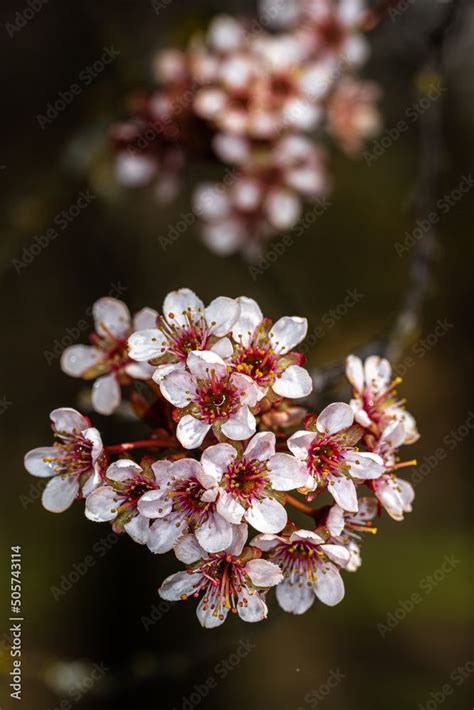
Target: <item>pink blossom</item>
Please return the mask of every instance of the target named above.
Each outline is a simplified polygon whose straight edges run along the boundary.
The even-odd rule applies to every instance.
[[[257,547],[265,553],[269,560],[279,567],[283,574],[283,579],[276,588],[276,594],[279,604],[284,611],[295,614],[302,614],[312,606],[315,596],[326,605],[333,606],[342,601],[345,592],[344,585],[339,570],[349,564],[350,554],[346,547],[338,544],[329,544],[316,532],[299,529],[288,535],[273,535],[269,534],[259,535],[251,541],[251,545]]]
[[[328,103],[327,115],[328,119],[328,129],[330,133],[339,143],[344,151],[351,156],[356,156],[362,151],[365,141],[375,137],[379,131],[381,123],[379,114],[374,104],[380,94],[378,86],[371,82],[361,82],[349,77],[345,77],[340,79]]]
[[[261,394],[251,378],[237,372],[230,372],[224,360],[212,351],[193,351],[188,356],[185,369],[175,369],[160,381],[161,393],[177,410],[175,414],[178,421],[176,436],[185,449],[198,448],[211,428],[227,437],[238,441],[247,439],[256,432],[256,420],[251,410],[256,407]]]
[[[239,305],[236,300],[225,297],[217,297],[206,307],[194,292],[185,288],[170,293],[166,296],[163,306],[163,315],[159,315],[152,327],[134,332],[130,337],[128,342],[130,358],[139,362],[152,361],[156,367],[153,377],[159,384],[161,379],[175,369],[183,369],[190,351],[210,350],[226,358],[232,353],[232,346],[228,338],[223,337],[229,335],[239,315]]]
[[[278,566],[266,560],[256,557],[256,551],[244,546],[247,534],[245,524],[235,529],[234,540],[227,550],[216,554],[207,554],[198,544],[194,536],[185,536],[176,551],[177,555],[183,562],[190,565],[187,571],[179,572],[166,578],[159,590],[161,598],[171,601],[185,600],[192,596],[197,598],[202,594],[197,610],[197,617],[204,628],[213,628],[222,625],[230,611],[239,615],[242,620],[249,622],[261,621],[267,617],[268,609],[265,600],[265,591],[282,581],[282,574]]]
[[[135,362],[130,359],[127,348],[127,341],[133,330],[149,327],[156,321],[157,312],[149,308],[144,308],[134,316],[133,323],[127,306],[116,298],[104,297],[94,303],[93,312],[95,331],[90,337],[91,345],[72,345],[63,352],[61,359],[61,368],[67,375],[95,381],[92,390],[92,403],[95,410],[104,415],[112,414],[121,402],[121,384],[128,384],[132,378],[149,379],[154,371],[149,365]]]
[[[354,446],[361,438],[362,430],[354,425],[354,415],[350,407],[343,403],[335,403],[327,406],[310,426],[312,430],[299,431],[289,438],[287,446],[295,456],[306,464],[308,476],[305,488],[309,493],[309,498],[313,497],[310,492],[322,488],[327,488],[339,506],[345,510],[355,513],[358,509],[357,495],[354,481],[372,480],[380,477],[384,471],[383,461],[379,455],[369,452],[361,452]]]
[[[102,441],[98,430],[92,427],[90,420],[71,408],[60,408],[52,411],[50,415],[51,424],[56,443],[52,446],[33,449],[26,454],[24,464],[27,471],[34,476],[50,479],[42,495],[43,506],[49,511],[59,513],[65,511],[77,497],[87,496],[99,483],[104,460]]]

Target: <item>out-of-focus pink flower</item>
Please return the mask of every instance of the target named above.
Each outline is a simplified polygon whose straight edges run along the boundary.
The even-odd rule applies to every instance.
[[[234,527],[234,540],[227,550],[216,554],[208,554],[199,545],[193,536],[185,536],[177,547],[176,551],[177,557],[190,566],[188,570],[171,575],[164,581],[159,590],[160,596],[164,599],[171,601],[185,600],[192,596],[197,598],[202,594],[196,613],[201,625],[208,629],[222,625],[230,611],[237,614],[241,619],[248,622],[257,622],[267,618],[268,610],[265,600],[265,592],[283,579],[282,574],[278,566],[269,561],[257,558],[257,551],[244,547],[247,535],[246,525]]]
[[[60,408],[52,411],[50,417],[53,433],[56,440],[54,446],[36,448],[27,453],[24,460],[25,469],[34,476],[50,479],[42,495],[43,506],[49,511],[59,513],[65,511],[77,497],[87,496],[101,481],[101,472],[105,462],[102,441],[98,430],[92,427],[90,420],[71,408]]]
[[[259,535],[251,541],[251,545],[257,547],[265,553],[269,560],[279,567],[283,574],[283,579],[276,588],[276,594],[279,604],[284,611],[295,614],[302,614],[312,606],[315,596],[326,605],[333,606],[339,603],[344,597],[344,584],[339,570],[348,564],[350,557],[349,551],[342,545],[326,543],[323,537],[313,531],[300,529],[288,535],[275,535],[267,534]]]
[[[121,402],[121,384],[127,384],[133,379],[149,379],[153,373],[153,368],[147,364],[132,361],[129,356],[127,346],[128,338],[133,331],[154,326],[158,314],[153,309],[145,308],[134,315],[133,322],[127,306],[116,298],[104,297],[95,302],[93,309],[95,331],[90,337],[91,345],[72,345],[63,352],[61,359],[61,369],[68,375],[89,380],[95,380],[92,391],[92,403],[95,410],[102,414],[108,415],[114,412]]]
[[[327,488],[339,506],[345,510],[357,513],[358,505],[355,482],[377,479],[384,473],[383,459],[378,455],[370,452],[361,452],[355,446],[363,435],[360,427],[354,425],[354,415],[349,405],[339,402],[327,406],[313,423],[307,424],[312,430],[297,431],[287,442],[288,447],[295,456],[306,463],[308,477],[305,487],[312,499],[311,492],[321,488]]]
[[[130,358],[139,362],[152,361],[156,367],[153,377],[157,383],[173,370],[184,368],[189,352],[197,350],[210,350],[226,358],[232,354],[232,346],[229,339],[224,336],[229,335],[238,317],[240,308],[237,300],[224,297],[217,297],[206,307],[194,292],[186,288],[171,292],[166,297],[163,304],[163,315],[158,316],[156,323],[144,330],[139,330],[132,334],[128,342]]]
[[[347,154],[354,156],[360,154],[366,141],[376,136],[380,129],[381,123],[380,115],[375,105],[380,93],[378,87],[372,82],[361,82],[349,77],[343,77],[337,84],[328,102],[327,113],[328,128],[329,132]]]

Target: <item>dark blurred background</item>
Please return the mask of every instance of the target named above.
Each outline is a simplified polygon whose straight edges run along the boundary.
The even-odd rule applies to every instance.
[[[23,546],[24,667],[23,709],[84,708],[261,708],[394,709],[414,707],[472,708],[473,702],[471,519],[474,406],[472,399],[472,191],[440,215],[441,236],[421,329],[399,364],[409,408],[415,415],[423,438],[404,452],[419,460],[414,511],[401,524],[384,517],[378,535],[363,544],[363,566],[356,575],[345,574],[346,599],[333,610],[318,603],[303,617],[286,616],[271,598],[269,620],[254,626],[232,619],[216,631],[202,630],[195,618],[194,602],[172,606],[161,602],[156,591],[163,577],[179,568],[171,555],[155,557],[125,537],[116,544],[109,528],[86,521],[80,504],[59,517],[42,510],[38,482],[26,474],[21,461],[25,450],[50,442],[48,415],[53,407],[78,404],[79,383],[60,373],[57,342],[85,342],[87,331],[75,332],[97,298],[117,288],[133,310],[148,305],[159,308],[166,292],[186,284],[208,301],[220,294],[253,296],[272,317],[295,313],[309,317],[311,333],[323,323],[324,337],[315,337],[308,358],[314,367],[337,361],[384,330],[393,321],[405,293],[411,253],[399,255],[395,247],[415,227],[410,207],[418,170],[419,120],[411,121],[408,129],[375,162],[352,161],[334,151],[331,167],[335,185],[331,208],[256,280],[240,256],[222,259],[206,250],[193,226],[165,252],[158,239],[188,211],[191,186],[207,169],[194,166],[177,203],[163,209],[148,192],[118,193],[108,182],[101,151],[107,124],[123,115],[127,93],[149,83],[152,53],[164,46],[181,45],[216,12],[254,13],[254,3],[178,0],[153,4],[144,0],[65,3],[45,0],[24,27],[12,34],[7,27],[29,4],[3,1],[0,26],[3,77],[0,167],[3,198],[0,249],[2,324],[0,408],[2,475],[0,526],[0,630],[1,709],[15,707],[8,684],[9,547]],[[370,36],[373,54],[363,74],[381,83],[384,130],[392,128],[418,103],[417,77],[426,58],[426,38],[447,8],[447,2],[407,0],[403,14],[385,20]],[[474,123],[474,12],[468,6],[462,21],[453,26],[446,59],[443,130],[446,149],[440,196],[451,193],[473,171]],[[109,46],[120,53],[64,111],[42,129],[37,118]],[[59,236],[37,251],[35,237],[42,234],[88,189],[95,196]],[[126,420],[94,419],[110,442],[131,437]],[[339,319],[327,315],[346,301],[350,289],[363,296]],[[56,593],[64,574],[77,580],[64,593]],[[25,265],[25,248],[34,257]]]

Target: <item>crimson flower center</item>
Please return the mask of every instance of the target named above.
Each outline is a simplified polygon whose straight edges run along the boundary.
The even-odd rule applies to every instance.
[[[310,469],[313,474],[319,477],[326,477],[335,471],[340,469],[342,461],[342,454],[343,450],[341,445],[334,438],[328,437],[317,437],[309,449],[308,460]]]
[[[250,377],[259,384],[264,385],[270,385],[274,382],[276,375],[276,367],[277,359],[273,350],[269,347],[263,347],[253,346],[244,350],[238,357],[236,361],[237,370]]]
[[[56,432],[55,436],[58,440],[54,445],[57,450],[56,456],[52,457],[46,457],[44,461],[54,461],[55,465],[54,469],[56,473],[63,474],[81,474],[90,470],[92,466],[92,442],[80,434],[70,434],[62,432]]]
[[[201,419],[210,424],[223,419],[227,420],[231,416],[236,413],[240,405],[240,398],[238,390],[229,380],[219,381],[214,378],[202,384],[197,393],[196,401]]]
[[[259,499],[263,497],[269,483],[268,472],[268,467],[266,462],[255,459],[249,460],[243,458],[242,460],[231,464],[226,470],[222,478],[220,485],[235,498],[244,505],[249,503],[253,499]]]

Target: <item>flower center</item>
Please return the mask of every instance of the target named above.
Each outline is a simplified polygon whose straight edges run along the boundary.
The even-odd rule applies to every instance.
[[[203,576],[196,586],[194,596],[198,596],[200,591],[204,592],[202,602],[204,611],[211,609],[214,616],[224,619],[223,610],[227,609],[236,614],[238,606],[244,606],[248,605],[248,599],[242,594],[246,592],[249,596],[253,593],[247,587],[245,571],[242,566],[240,560],[225,553],[213,555],[198,568],[189,572],[198,572]],[[184,594],[183,599],[188,598]]]
[[[236,363],[236,367],[238,371],[249,376],[258,384],[264,386],[268,386],[272,384],[276,377],[276,367],[277,359],[273,350],[269,347],[263,347],[253,346],[244,350],[237,358]]]
[[[245,507],[248,507],[252,500],[263,498],[269,483],[267,463],[256,459],[248,460],[244,458],[240,461],[232,463],[226,470],[221,481],[221,486]]]
[[[193,320],[192,311],[186,311],[184,315],[186,321],[185,325],[181,325],[177,322],[170,322],[162,316],[158,317],[158,327],[165,336],[162,349],[163,354],[169,350],[176,356],[178,360],[184,362],[191,351],[197,350],[205,350],[209,339],[209,334],[205,320],[201,317],[196,321]],[[172,313],[168,317],[171,321],[174,317]]]
[[[325,437],[317,437],[310,447],[308,457],[309,467],[312,474],[319,479],[324,479],[333,473],[337,472],[339,473],[344,465],[341,455],[342,453],[342,447],[334,437],[327,436]]]
[[[55,436],[58,440],[54,445],[57,450],[57,455],[50,457],[45,457],[44,462],[55,462],[54,471],[61,475],[80,475],[91,470],[93,465],[92,460],[92,451],[93,445],[91,441],[82,436],[82,434],[72,434],[61,432],[55,432]]]
[[[218,380],[211,375],[211,379],[202,384],[197,393],[196,402],[199,409],[199,414],[200,418],[210,424],[220,420],[226,420],[238,411],[240,404],[240,399],[238,390],[233,386],[229,380]]]
[[[279,566],[285,578],[292,584],[297,584],[301,585],[305,580],[308,585],[313,585],[316,577],[318,562],[323,562],[326,558],[323,552],[313,543],[306,541],[299,541],[292,543],[283,543],[270,552],[269,556],[275,564]]]
[[[215,509],[215,501],[207,502],[202,500],[202,494],[206,491],[200,482],[195,479],[191,480],[178,481],[166,495],[173,498],[173,510],[181,514],[182,518],[192,527],[199,527]]]

